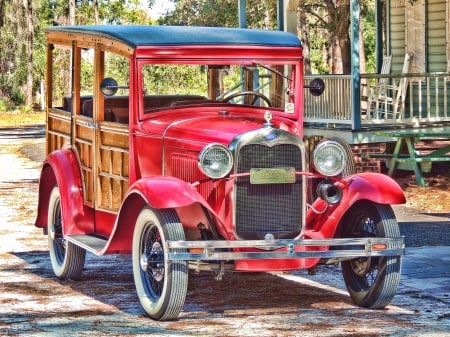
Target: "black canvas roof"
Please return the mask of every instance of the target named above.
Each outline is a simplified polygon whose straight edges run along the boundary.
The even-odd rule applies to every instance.
[[[299,39],[293,34],[279,31],[259,30],[236,28],[210,27],[186,26],[147,26],[125,25],[88,25],[86,26],[56,26],[47,28],[47,32],[57,31],[71,33],[79,33],[101,37],[105,37],[119,41],[133,48],[140,46],[163,45],[250,45],[273,46],[282,46],[297,47],[301,45]]]

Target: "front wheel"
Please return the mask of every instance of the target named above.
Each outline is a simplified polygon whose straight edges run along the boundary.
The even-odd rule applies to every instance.
[[[61,206],[61,198],[59,189],[56,185],[52,190],[49,201],[47,226],[49,250],[50,258],[53,270],[56,276],[60,279],[65,280],[69,279],[78,280],[81,275],[85,261],[85,250],[69,242],[64,238],[63,227],[63,222]]]
[[[144,206],[138,216],[133,236],[132,257],[134,280],[138,296],[141,304],[146,313],[154,320],[172,320],[177,318],[183,306],[186,297],[188,281],[188,266],[187,261],[167,260],[168,249],[166,244],[167,240],[185,240],[185,233],[175,210],[154,210]]]
[[[379,309],[383,308],[389,304],[396,292],[399,283],[401,271],[401,256],[390,256],[388,257],[380,257],[358,258],[342,262],[342,271],[346,286],[352,299],[356,304],[361,306],[375,309]],[[345,217],[343,222],[342,235],[343,238],[367,237],[399,237],[400,235],[398,224],[391,206],[366,202],[354,206]]]

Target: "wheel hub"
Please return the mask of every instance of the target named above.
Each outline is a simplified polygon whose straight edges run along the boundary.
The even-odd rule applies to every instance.
[[[354,260],[352,266],[353,264],[353,271],[359,276],[365,276],[370,271],[371,267],[371,259],[369,258],[360,258],[355,260]]]
[[[163,279],[164,275],[164,257],[162,248],[159,242],[155,242],[151,249],[149,253],[143,253],[140,257],[140,266],[142,271],[150,273],[155,280],[159,282]]]

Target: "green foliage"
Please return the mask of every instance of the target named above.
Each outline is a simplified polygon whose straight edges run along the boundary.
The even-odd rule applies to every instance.
[[[23,1],[4,1],[4,10],[0,38],[0,97],[5,102],[23,103],[26,90],[28,70],[26,45],[27,39],[26,9]],[[239,23],[238,18],[238,0],[168,0],[174,4],[174,9],[158,20],[159,24],[238,27]],[[152,20],[146,8],[154,6],[155,0],[97,0],[98,7],[96,12],[92,0],[75,0],[74,23],[79,24],[100,24],[151,24]],[[313,73],[329,73],[327,60],[330,34],[341,27],[331,19],[334,1],[330,0],[319,2],[311,0],[300,0],[299,11],[307,11],[308,40]],[[33,23],[32,27],[33,45],[33,93],[38,92],[40,83],[45,77],[46,51],[44,31],[47,26],[69,24],[69,0],[33,0]],[[246,15],[248,28],[277,29],[277,0],[247,0]],[[360,4],[363,17],[363,32],[367,62],[367,72],[375,72],[375,33],[374,0],[361,0]],[[54,74],[55,87],[61,96],[69,93],[68,86],[70,79],[70,67],[63,58],[59,59],[57,54],[54,61],[61,62],[63,73]],[[107,71],[122,84],[127,83],[129,77],[123,59],[107,59]],[[82,90],[90,90],[90,74],[92,65],[82,62]],[[195,82],[188,74],[182,72],[181,77],[190,83]]]
[[[7,106],[4,100],[0,99],[0,112],[4,112],[8,111],[8,110]]]
[[[260,29],[264,29],[277,30],[277,1],[271,0],[265,0],[261,1],[249,0],[248,1],[246,12],[247,16],[247,25],[249,28]]]
[[[176,93],[205,95],[207,92],[207,77],[204,71],[197,65],[148,65],[143,70],[144,80],[146,92],[148,94],[173,94],[176,88]]]
[[[24,95],[24,94],[20,88],[13,88],[11,93],[10,96],[10,100],[16,105],[20,105],[24,103],[25,102]]]
[[[350,46],[345,44],[350,42],[348,24],[351,17],[347,17],[350,9],[347,2],[327,0],[320,2],[313,0],[300,0],[299,5],[299,11],[306,19],[306,30],[301,33],[308,36],[301,36],[301,38],[307,41],[309,48],[312,73],[328,73],[332,71],[329,66],[329,59],[333,57],[332,52],[333,38],[339,38],[344,48]],[[368,71],[374,70],[375,56],[375,0],[363,0],[359,2],[363,27],[363,38],[365,55],[367,60],[366,65]],[[346,62],[350,65],[350,59]]]
[[[237,15],[236,14],[238,10],[237,1],[233,0],[212,0],[208,1],[202,0],[172,0],[175,4],[175,9],[170,13],[162,17],[158,20],[158,24],[184,26],[182,25],[195,26],[221,26],[230,27],[238,25]]]
[[[375,14],[373,10],[369,10],[363,18],[362,17],[363,29],[364,47],[366,58],[366,73],[376,73],[376,62],[375,58],[376,52],[375,47],[376,49],[376,31],[375,24],[376,26],[375,18]]]
[[[105,59],[105,77],[111,77],[115,79],[121,85],[129,85],[129,61],[127,58],[111,53],[107,53]]]
[[[235,27],[239,27],[238,14],[238,1],[234,0],[171,0],[175,5],[174,10],[158,20],[158,24],[172,25],[205,26],[212,26]],[[247,27],[251,28],[270,29],[276,29],[277,21],[277,0],[247,0],[246,14],[247,18]]]
[[[25,19],[25,9],[23,1],[5,1],[3,17],[0,38],[0,98],[19,104],[23,104],[28,72],[26,44],[27,25]],[[45,36],[45,28],[49,26],[69,24],[69,1],[63,0],[32,0],[33,10],[33,81],[32,88],[33,94],[39,90],[40,84],[45,78],[46,51]],[[150,24],[151,20],[141,0],[98,0],[98,24]],[[94,24],[96,19],[92,0],[75,0],[75,24]],[[61,67],[65,69],[65,73],[54,74],[55,86],[61,96],[66,93],[70,77],[69,67]],[[89,80],[86,74],[90,71],[89,65],[85,63],[82,70],[82,85],[87,86]],[[147,6],[154,6],[154,0],[146,0]],[[56,62],[64,62],[57,59]]]

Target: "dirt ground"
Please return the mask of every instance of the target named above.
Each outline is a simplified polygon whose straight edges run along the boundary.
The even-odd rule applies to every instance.
[[[393,176],[405,192],[407,202],[406,205],[413,208],[429,213],[450,213],[450,164],[433,164],[432,172],[423,174],[428,187],[424,187],[418,186],[415,180],[415,176],[407,171],[399,171]]]
[[[341,277],[339,269],[329,267],[315,276],[308,275],[306,271],[290,274],[227,274],[223,281],[217,283],[210,274],[190,274],[188,298],[178,321],[170,322],[154,322],[143,315],[135,292],[129,256],[117,256],[95,257],[89,254],[81,282],[59,281],[54,277],[49,261],[46,237],[32,225],[36,212],[37,184],[44,143],[40,140],[23,140],[12,143],[0,141],[0,194],[0,262],[0,336],[128,336],[301,336],[305,337],[324,336],[381,336],[447,336],[448,305],[407,286],[401,286],[392,304],[385,310],[371,310],[355,307],[342,286],[334,287],[326,284],[339,284]],[[405,173],[397,178],[408,196],[408,205],[432,213],[450,212],[449,169],[438,168],[425,177],[430,187],[417,187],[412,176]]]
[[[409,171],[404,171],[400,170],[396,171],[394,177],[404,191],[407,199],[407,206],[429,213],[450,213],[450,163],[433,163],[431,172],[423,174],[427,187],[421,187],[417,185],[414,174]],[[435,141],[423,141],[415,145],[417,149],[422,154],[426,154],[435,149],[446,145],[450,145],[450,142],[443,140],[437,140]]]

